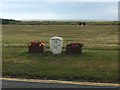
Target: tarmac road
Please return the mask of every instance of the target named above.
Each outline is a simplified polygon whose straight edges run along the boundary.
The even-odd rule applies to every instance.
[[[91,85],[93,86],[84,85],[80,85],[66,84],[53,83],[49,83],[37,82],[29,82],[19,81],[15,81],[11,80],[13,81],[9,80],[2,80],[2,88],[115,88],[113,89],[118,90],[118,87],[116,86],[95,86]]]

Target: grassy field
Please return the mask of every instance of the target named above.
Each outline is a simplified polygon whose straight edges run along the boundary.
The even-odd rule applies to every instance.
[[[3,62],[3,76],[19,77],[24,78],[30,78],[49,79],[72,80],[82,81],[86,81],[107,82],[118,82],[118,30],[117,26],[110,25],[92,26],[79,27],[75,25],[3,25],[2,36],[3,34],[2,47],[3,58],[2,56]],[[46,46],[49,46],[49,38],[53,36],[62,36],[64,41],[64,46],[69,43],[72,42],[80,42],[84,43],[83,55],[76,54],[78,55],[70,55],[63,53],[59,55],[54,55],[48,51],[45,52],[47,53],[39,54],[32,54],[28,53],[28,49],[27,47],[29,42],[33,40],[43,41],[46,42]]]

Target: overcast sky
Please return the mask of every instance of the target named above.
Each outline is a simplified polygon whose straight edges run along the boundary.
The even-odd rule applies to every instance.
[[[14,19],[21,20],[82,20],[80,19],[85,20],[118,20],[118,2],[17,2],[13,1],[15,2],[3,2],[0,3],[0,7],[1,11],[0,18]]]

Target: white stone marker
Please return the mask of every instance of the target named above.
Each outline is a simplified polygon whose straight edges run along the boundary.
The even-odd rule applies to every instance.
[[[63,45],[63,39],[60,37],[54,37],[50,38],[50,51],[54,54],[61,54]]]

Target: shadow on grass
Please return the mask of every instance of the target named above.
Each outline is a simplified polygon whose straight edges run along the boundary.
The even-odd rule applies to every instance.
[[[81,53],[73,53],[69,54],[65,52],[67,51],[63,50],[61,54],[54,54],[48,50],[47,50],[43,53],[30,53],[27,51],[23,51],[19,54],[23,55],[36,56],[41,56],[45,57],[48,56],[59,57],[66,56],[71,57],[75,57],[79,56],[77,57],[82,56],[86,54],[87,55],[91,54],[88,52],[83,51],[81,55]]]

